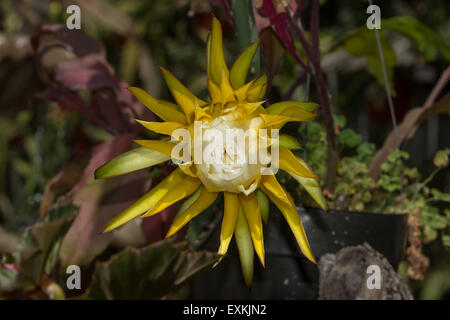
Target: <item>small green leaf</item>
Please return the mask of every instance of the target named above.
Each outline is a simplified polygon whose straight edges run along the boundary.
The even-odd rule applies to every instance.
[[[419,21],[409,16],[399,16],[383,20],[382,21],[382,28],[398,32],[409,39],[414,46],[423,53],[426,60],[430,61],[435,59],[440,48],[445,49],[445,45],[435,32]],[[443,53],[445,57],[445,52],[443,52]]]
[[[433,161],[435,166],[437,167],[441,167],[443,168],[448,166],[449,161],[450,149],[444,149],[446,150],[441,150],[437,152],[435,156]]]
[[[450,247],[450,235],[442,235],[442,242],[444,246]]]
[[[355,147],[360,144],[361,140],[361,137],[357,133],[352,130],[348,128],[346,128],[339,134],[338,139],[339,137],[339,142],[344,145],[352,148]]]

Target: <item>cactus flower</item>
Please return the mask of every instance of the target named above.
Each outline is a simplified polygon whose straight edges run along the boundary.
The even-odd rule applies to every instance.
[[[107,178],[158,164],[172,159],[178,167],[167,177],[106,225],[105,231],[110,231],[137,217],[147,217],[157,214],[169,206],[183,199],[187,199],[181,207],[166,236],[172,236],[196,216],[213,204],[220,193],[224,193],[224,208],[218,253],[225,255],[234,234],[239,252],[244,279],[248,286],[252,284],[254,251],[264,267],[265,260],[262,218],[268,215],[268,198],[277,206],[287,222],[303,254],[311,261],[316,262],[292,198],[278,182],[273,172],[262,174],[262,170],[270,170],[269,164],[258,161],[250,163],[248,153],[250,147],[231,149],[194,132],[200,130],[204,133],[213,128],[220,135],[230,129],[280,129],[285,123],[293,121],[310,121],[318,115],[314,111],[317,107],[316,103],[286,101],[273,104],[267,107],[263,106],[268,77],[262,76],[246,83],[247,74],[259,43],[253,42],[238,58],[229,70],[226,64],[222,46],[222,31],[219,21],[213,16],[212,30],[207,42],[207,67],[209,99],[203,100],[197,97],[170,72],[162,68],[162,73],[176,103],[154,98],[139,88],[128,88],[139,100],[164,122],[137,121],[149,130],[169,137],[164,140],[136,140],[139,147],[117,157],[96,170],[96,178]],[[278,141],[278,160],[279,168],[294,177],[324,210],[326,206],[317,178],[305,162],[290,151],[292,144],[286,136]],[[220,161],[183,161],[174,161],[174,149],[181,140],[175,133],[182,129],[190,133],[190,141],[183,141],[191,147],[200,145],[202,150],[212,149]],[[273,144],[270,133],[266,138],[267,148]]]

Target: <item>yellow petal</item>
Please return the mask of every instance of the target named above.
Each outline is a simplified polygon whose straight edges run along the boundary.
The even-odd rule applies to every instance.
[[[289,204],[291,203],[289,199],[288,195],[284,188],[279,184],[275,176],[276,175],[270,174],[272,175],[263,175],[261,179],[261,182],[263,186],[267,189],[279,199]]]
[[[150,122],[138,120],[135,121],[139,122],[142,125],[147,129],[154,132],[170,136],[171,136],[174,130],[186,127],[176,122]]]
[[[187,124],[187,121],[185,115],[154,98],[142,89],[134,87],[129,87],[130,92],[142,103],[160,118],[165,121],[170,121],[177,122],[181,124]]]
[[[300,183],[319,206],[324,210],[328,210],[328,206],[324,196],[321,190],[321,187],[317,177],[316,179],[302,177],[291,172],[289,174]],[[302,163],[304,167],[308,168],[310,170],[309,166],[307,165],[305,161],[300,158],[297,157],[298,161]]]
[[[135,140],[135,142],[141,146],[150,150],[152,150],[157,151],[170,157],[172,157],[172,148],[177,144],[172,142],[160,140]]]
[[[288,121],[310,121],[314,119],[318,116],[318,114],[307,111],[301,108],[299,108],[295,106],[288,106],[279,114],[282,115],[287,116],[293,119]]]
[[[260,210],[256,196],[253,192],[250,195],[246,196],[243,194],[239,194],[239,199],[248,223],[253,243],[256,253],[260,260],[262,265],[265,266],[264,257],[264,243],[262,225]]]
[[[222,98],[221,90],[220,89],[213,81],[209,80],[208,81],[208,90],[213,104],[220,102]]]
[[[253,84],[254,81],[251,81],[244,85],[239,88],[234,92],[236,96],[240,102],[246,102],[247,100],[248,93]]]
[[[222,81],[222,74],[225,74],[225,78],[229,78],[229,73],[224,57],[222,42],[222,31],[220,23],[217,18],[213,16],[212,23],[211,41],[210,52],[210,71],[212,79],[219,87]]]
[[[244,85],[247,77],[248,71],[250,66],[259,44],[259,41],[254,41],[250,46],[246,48],[243,52],[238,58],[233,65],[230,72],[230,82],[234,89],[237,89]]]
[[[198,105],[197,99],[192,100],[192,99],[182,94],[176,90],[172,90],[172,93],[177,104],[181,107],[187,118],[189,123],[192,123],[194,119],[195,114],[196,104]]]
[[[241,268],[245,283],[249,289],[252,285],[253,274],[254,264],[254,253],[251,236],[248,224],[244,213],[240,205],[237,219],[236,223],[235,234],[235,238],[238,249],[241,264]]]
[[[221,255],[225,255],[228,249],[236,224],[239,207],[239,202],[238,197],[236,193],[224,192],[224,213],[223,217],[220,238],[220,246],[218,252]]]
[[[202,100],[198,98],[185,86],[169,71],[161,67],[160,67],[164,78],[166,83],[170,90],[173,95],[173,93],[174,89],[175,90],[186,96],[192,100],[193,101],[198,100],[200,106],[202,106],[208,104],[207,102]]]
[[[269,201],[266,195],[259,189],[257,191],[256,189],[256,194],[261,214],[262,219],[264,223],[267,223],[268,221],[270,209]]]
[[[158,99],[159,103],[171,108],[183,114],[183,110],[176,104],[172,102],[162,99]]]
[[[279,168],[289,173],[291,172],[300,176],[310,178],[317,178],[317,176],[302,162],[288,149],[284,147],[279,147]]]
[[[317,114],[308,112],[297,108],[292,106],[293,109],[288,109],[291,107],[288,107],[280,114],[262,114],[261,117],[265,122],[265,126],[268,127],[280,129],[282,126],[288,122],[299,122],[308,121],[312,120],[317,117]]]
[[[181,183],[171,188],[162,199],[159,200],[158,203],[145,213],[142,217],[148,217],[158,213],[176,202],[185,198],[193,193],[197,190],[201,183],[199,179],[186,175]]]
[[[184,211],[178,215],[172,224],[166,236],[169,237],[178,231],[192,219],[213,204],[219,193],[211,193],[207,191],[204,187],[201,187],[200,195],[199,196],[194,203],[190,206]]]
[[[253,82],[252,88],[249,89],[247,96],[247,100],[250,101],[258,101],[263,99],[266,93],[267,87],[267,77],[268,76],[264,75],[259,77]]]
[[[258,110],[260,110],[259,109],[265,101],[260,101],[256,102],[249,102],[241,105],[245,110],[248,115],[249,115]]]
[[[222,79],[220,87],[221,89],[222,99],[222,103],[225,104],[230,101],[234,101],[236,100],[235,98],[234,91],[229,82],[227,77],[226,76],[224,72],[222,75]]]
[[[289,121],[289,118],[285,116],[279,115],[265,114],[261,114],[260,117],[264,120],[265,126],[266,127],[273,127],[277,128],[282,127],[285,123]]]
[[[280,200],[276,197],[269,191],[263,187],[262,189],[271,200],[279,209],[283,215],[294,235],[300,248],[303,253],[308,259],[314,263],[316,263],[316,260],[312,252],[305,232],[301,221],[298,213],[294,205],[287,204],[287,203]]]
[[[315,110],[317,108],[318,104],[310,102],[305,102],[287,101],[284,101],[273,104],[266,108],[267,112],[271,114],[279,114],[288,107],[292,107],[292,106],[311,112]]]
[[[298,140],[294,137],[287,134],[279,134],[279,145],[283,147],[285,147],[291,150],[297,150],[302,148]]]
[[[166,161],[171,159],[168,156],[156,151],[145,149],[147,148],[136,148],[120,155],[109,161],[100,167],[95,171],[95,178],[98,179],[108,178],[127,173],[155,165]]]
[[[117,228],[131,220],[141,215],[145,212],[151,208],[173,187],[180,184],[183,180],[185,176],[180,169],[177,169],[173,172],[156,186],[120,214],[111,220],[106,226],[104,232],[107,232]]]

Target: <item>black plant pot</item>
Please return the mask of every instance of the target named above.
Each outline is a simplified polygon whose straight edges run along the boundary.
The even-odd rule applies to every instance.
[[[318,294],[318,279],[319,275],[317,266],[309,261],[301,254],[294,237],[283,217],[277,209],[272,208],[268,222],[264,227],[264,235],[266,254],[266,268],[262,267],[255,255],[255,263],[253,285],[251,291],[246,287],[241,274],[239,258],[235,242],[231,243],[227,257],[215,268],[204,272],[193,279],[192,286],[192,299],[316,299]],[[376,250],[382,253],[395,268],[403,258],[406,243],[407,231],[407,216],[399,214],[378,214],[330,210],[328,213],[314,208],[298,208],[307,235],[313,252],[317,258],[327,253],[335,253],[343,247],[357,245],[367,242]],[[203,249],[212,250],[217,250],[219,244],[220,226],[203,245]]]

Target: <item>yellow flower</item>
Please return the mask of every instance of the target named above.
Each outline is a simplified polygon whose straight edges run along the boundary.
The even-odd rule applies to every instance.
[[[272,173],[261,175],[262,170],[269,166],[260,162],[251,163],[248,158],[249,146],[242,150],[229,150],[216,145],[201,135],[199,142],[203,150],[210,147],[219,153],[220,162],[177,162],[179,167],[160,183],[123,212],[108,223],[104,231],[110,231],[137,217],[148,217],[158,213],[174,203],[188,197],[167,233],[167,237],[173,235],[192,219],[213,204],[220,192],[224,192],[224,212],[218,254],[225,255],[234,233],[240,255],[243,274],[247,285],[252,285],[254,250],[264,267],[264,247],[262,217],[268,209],[266,196],[278,207],[291,229],[303,254],[311,261],[315,261],[293,200]],[[129,172],[158,164],[170,159],[178,142],[174,133],[181,128],[192,134],[189,142],[191,147],[196,145],[196,130],[214,129],[223,134],[229,129],[279,129],[286,123],[292,121],[308,121],[315,118],[316,103],[285,101],[263,108],[267,79],[265,75],[245,84],[247,74],[258,46],[257,42],[253,43],[242,53],[229,70],[225,62],[222,46],[222,32],[219,21],[213,16],[212,31],[207,43],[207,66],[210,101],[205,101],[198,98],[167,70],[162,69],[163,76],[177,104],[154,98],[139,88],[129,88],[132,93],[155,114],[166,122],[151,122],[139,121],[148,130],[171,137],[173,140],[137,140],[140,147],[117,157],[96,170],[96,178],[105,178]],[[326,203],[322,195],[317,178],[304,161],[293,154],[285,143],[286,139],[279,139],[279,167],[296,179],[322,208],[326,210]],[[274,142],[267,135],[268,146]]]

